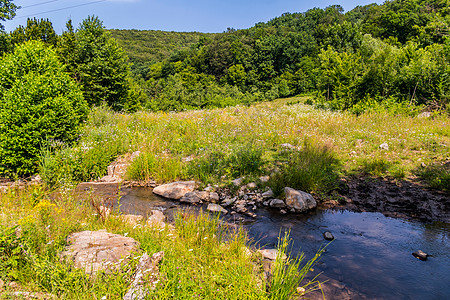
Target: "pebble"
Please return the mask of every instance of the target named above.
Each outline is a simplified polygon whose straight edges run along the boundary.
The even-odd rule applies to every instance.
[[[388,151],[386,150],[389,150],[389,145],[386,143],[382,143],[379,147],[380,149]]]
[[[247,185],[248,190],[249,189],[253,189],[257,188],[257,184],[253,182],[252,182],[248,184]]]
[[[14,290],[18,288],[19,288],[19,286],[17,282],[11,281],[13,282],[10,282],[8,286],[12,289]]]
[[[323,236],[325,239],[330,241],[335,239],[331,232],[327,232],[329,231],[325,232],[324,231]]]
[[[419,250],[417,251],[412,253],[413,256],[423,261],[426,261],[428,257],[428,254],[422,251],[423,250]]]

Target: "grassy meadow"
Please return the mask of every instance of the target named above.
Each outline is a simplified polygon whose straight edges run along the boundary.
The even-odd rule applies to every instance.
[[[140,242],[142,251],[150,253],[165,251],[165,257],[159,268],[164,277],[148,299],[290,299],[296,295],[296,289],[318,256],[308,263],[291,257],[287,261],[277,260],[271,282],[265,282],[260,259],[256,254],[249,255],[246,249],[254,246],[243,230],[231,231],[219,224],[219,220],[204,214],[197,216],[184,213],[178,215],[173,228],[158,229],[126,224],[114,214],[106,219],[99,217],[91,204],[93,195],[81,196],[72,191],[77,182],[97,179],[106,174],[107,166],[120,155],[138,150],[142,152],[132,163],[126,175],[129,180],[168,182],[181,179],[196,179],[203,185],[210,183],[230,186],[233,179],[244,176],[247,182],[254,181],[262,185],[258,178],[270,174],[269,186],[280,195],[284,186],[302,189],[321,197],[332,197],[338,186],[339,179],[354,175],[392,178],[392,180],[419,180],[425,185],[448,191],[450,130],[448,116],[436,114],[428,118],[373,112],[359,115],[318,109],[304,103],[309,97],[299,97],[230,108],[167,113],[138,112],[131,114],[122,114],[103,108],[94,108],[91,112],[78,144],[72,147],[56,143],[42,151],[40,172],[45,184],[11,188],[0,194],[0,277],[5,283],[0,299],[10,299],[13,288],[7,284],[12,281],[17,282],[23,290],[49,293],[61,299],[121,299],[127,290],[132,272],[114,272],[93,278],[61,261],[57,254],[64,248],[66,237],[72,232],[103,229],[132,237]],[[285,253],[288,248],[288,239],[280,237],[279,248]],[[123,270],[133,270],[138,259],[131,259]],[[379,148],[382,143],[387,143],[388,148]],[[301,285],[314,286],[304,280]],[[303,266],[301,272],[297,272],[299,266]]]
[[[70,148],[55,144],[56,154],[44,151],[41,161],[41,175],[50,184],[62,185],[72,182],[96,179],[105,175],[107,165],[118,155],[138,150],[142,153],[129,168],[127,176],[130,180],[155,180],[159,182],[167,182],[179,179],[196,179],[204,184],[213,183],[226,184],[237,177],[246,176],[247,181],[255,180],[262,175],[276,175],[268,184],[274,188],[285,183],[290,183],[309,192],[326,194],[333,190],[338,177],[358,175],[414,180],[420,179],[424,184],[438,189],[449,190],[449,161],[450,129],[448,115],[435,114],[428,118],[382,112],[364,113],[358,116],[350,113],[317,109],[312,106],[303,104],[309,97],[299,97],[260,103],[252,106],[239,106],[231,108],[164,113],[139,112],[132,114],[123,114],[112,112],[104,108],[93,108],[77,147]],[[306,182],[293,182],[289,174],[300,171]],[[379,146],[386,143],[388,148]]]

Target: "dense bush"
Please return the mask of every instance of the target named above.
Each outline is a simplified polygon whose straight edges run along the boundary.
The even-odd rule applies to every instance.
[[[16,48],[15,52],[4,56],[0,61],[0,175],[10,176],[31,174],[36,171],[39,153],[42,146],[49,143],[61,142],[65,143],[75,141],[78,135],[80,123],[86,118],[87,110],[87,105],[83,98],[80,88],[66,73],[55,52],[47,47],[41,42],[31,41]]]

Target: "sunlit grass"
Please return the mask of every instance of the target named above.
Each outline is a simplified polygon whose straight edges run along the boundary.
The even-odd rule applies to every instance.
[[[308,261],[289,258],[286,262],[276,261],[273,278],[274,282],[270,284],[265,281],[260,257],[243,228],[229,229],[221,224],[218,216],[214,217],[202,212],[195,214],[188,211],[180,211],[175,217],[175,225],[162,228],[153,228],[141,225],[134,226],[125,222],[114,213],[106,218],[100,217],[90,205],[89,195],[76,194],[70,191],[50,193],[37,185],[22,188],[11,188],[5,193],[0,193],[0,279],[7,283],[14,281],[25,291],[49,293],[60,299],[122,299],[129,287],[137,259],[128,260],[117,270],[107,274],[101,273],[95,276],[86,275],[82,270],[77,270],[67,261],[61,260],[58,255],[66,245],[66,238],[71,232],[105,229],[110,232],[134,237],[140,244],[140,251],[134,254],[135,259],[145,252],[152,254],[164,250],[164,258],[159,266],[161,275],[155,289],[150,291],[149,299],[263,299],[290,299],[299,285],[310,285],[309,281],[303,281],[304,276],[318,257],[320,253]],[[288,239],[286,235],[278,251],[285,252]],[[296,269],[301,265],[307,266],[297,273]],[[289,286],[285,286],[283,281],[289,281]],[[10,295],[7,287],[4,295]]]
[[[301,97],[260,103],[249,107],[240,106],[221,109],[190,111],[175,113],[155,113],[139,112],[127,115],[111,112],[104,108],[94,109],[85,128],[78,147],[73,148],[71,155],[78,158],[69,163],[74,164],[72,179],[79,180],[94,179],[103,176],[106,163],[122,153],[138,150],[144,153],[143,158],[136,160],[130,169],[129,179],[169,181],[184,178],[191,178],[207,182],[227,181],[240,176],[255,177],[261,174],[270,174],[282,160],[280,156],[281,145],[287,143],[297,147],[302,146],[306,140],[312,141],[315,147],[329,147],[341,164],[342,174],[365,173],[375,176],[390,176],[396,178],[411,178],[422,163],[445,162],[449,155],[450,135],[449,117],[445,115],[435,115],[431,118],[420,118],[403,115],[391,115],[383,113],[366,113],[358,116],[344,112],[334,112],[315,109],[311,106],[302,104],[308,97]],[[57,162],[52,164],[52,159],[46,159],[47,165],[54,167],[46,173],[52,174],[52,179],[71,175],[70,170],[59,170],[62,159],[71,156],[67,153],[52,156]],[[253,150],[249,154],[252,161],[258,164],[253,167],[231,158],[244,157],[242,147]],[[388,150],[379,147],[384,143],[388,144]],[[95,161],[102,165],[100,169],[95,166]],[[250,156],[259,153],[256,158]],[[196,166],[200,168],[193,172]]]

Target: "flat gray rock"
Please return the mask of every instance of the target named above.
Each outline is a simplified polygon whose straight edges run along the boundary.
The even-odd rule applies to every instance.
[[[229,212],[221,206],[217,204],[210,203],[207,208],[208,211],[213,212],[226,214]]]
[[[195,181],[184,181],[180,182],[175,182],[158,186],[153,189],[153,193],[162,196],[166,198],[172,199],[179,200],[188,193],[194,191],[196,187],[196,185]]]
[[[270,207],[275,208],[285,208],[286,206],[285,202],[283,200],[277,199],[272,199],[269,204]]]
[[[88,274],[94,274],[100,271],[109,271],[120,267],[121,260],[125,259],[138,250],[139,243],[132,238],[110,233],[105,230],[101,230],[97,231],[84,231],[71,234],[67,239],[68,245],[65,250],[60,256],[73,261],[76,268],[83,269]]]
[[[278,250],[276,249],[262,249],[256,251],[261,254],[264,259],[275,260],[278,254]],[[283,253],[281,258],[284,260],[288,257]]]

